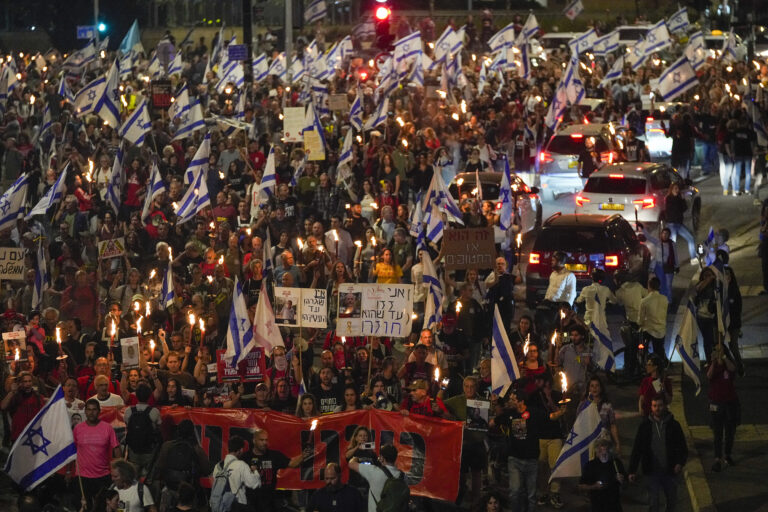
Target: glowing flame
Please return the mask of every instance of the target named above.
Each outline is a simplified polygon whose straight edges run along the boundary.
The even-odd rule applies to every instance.
[[[61,337],[60,328],[58,327],[57,326],[55,330],[56,336],[56,341],[60,346],[62,342]]]
[[[151,304],[149,300],[147,300],[145,304],[146,316],[149,317],[151,313]]]
[[[300,250],[303,250],[304,246],[304,244],[301,238],[297,238],[297,244]]]
[[[566,375],[564,371],[560,371],[559,374],[560,374],[561,382],[561,390],[564,394],[567,390],[567,384],[568,386]]]
[[[213,281],[213,276],[210,275],[206,276],[206,277],[209,283],[212,283]]]
[[[459,187],[464,183],[464,179],[463,178],[459,178],[457,181],[457,186]]]
[[[196,318],[194,314],[195,313],[190,312],[188,316],[188,319],[190,326],[194,326],[196,322]]]
[[[411,318],[415,320],[416,318],[417,320],[418,316],[416,313],[412,313],[411,316]]]
[[[354,240],[354,244],[359,248],[363,247],[362,246],[362,242],[360,240],[356,240],[355,242]]]
[[[398,116],[396,119],[396,120],[400,127],[403,127],[405,123],[404,122],[402,118],[403,117]]]
[[[342,336],[341,339],[342,344],[345,344],[346,342],[346,337]]]
[[[19,361],[20,359],[20,352],[19,348],[16,348],[15,350],[15,354],[14,359],[15,361]]]
[[[526,357],[530,347],[530,332],[527,336],[526,341],[523,348],[524,354]]]
[[[139,301],[134,301],[133,308],[134,306],[134,311],[138,312],[140,309],[141,305]]]
[[[111,328],[110,333],[111,337],[114,337],[116,334],[116,325],[114,319],[111,324]]]
[[[313,419],[311,423],[310,430],[310,431],[314,431],[316,429],[318,421],[317,419]]]
[[[150,349],[153,353],[155,349],[155,341],[152,339],[150,339],[149,342]]]
[[[137,334],[141,334],[142,332],[142,328],[141,324],[143,319],[143,317],[139,317],[137,320]]]
[[[462,305],[461,301],[457,301],[455,307],[455,311],[457,314],[460,313],[461,309],[462,309]]]
[[[566,315],[565,311],[561,309],[560,312],[560,316],[561,320],[564,320]]]
[[[434,379],[436,382],[439,381],[440,377],[440,368],[438,367],[436,367],[434,371]]]
[[[375,237],[372,236],[371,238],[371,242],[374,248],[375,246],[376,248],[376,241]]]
[[[553,334],[551,340],[551,345],[554,346],[556,345],[557,337],[557,332],[553,332]]]
[[[403,138],[401,142],[402,142],[403,147],[407,148],[408,147],[408,143],[407,139]]]
[[[522,243],[522,234],[520,233],[518,233],[516,237],[516,242],[518,250],[521,247]]]
[[[376,202],[372,202],[370,205],[372,208],[377,209],[378,209],[378,204]]]
[[[339,242],[339,239],[338,234],[336,229],[335,228],[332,232],[334,239],[335,242]]]
[[[205,330],[205,323],[203,318],[200,318],[199,321],[199,326],[200,330],[204,332]]]

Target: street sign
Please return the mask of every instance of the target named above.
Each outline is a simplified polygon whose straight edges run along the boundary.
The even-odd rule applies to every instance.
[[[88,25],[84,26],[77,26],[76,34],[77,39],[85,39],[85,40],[94,38],[96,31],[96,27],[92,25]]]
[[[231,44],[227,47],[228,51],[228,56],[229,60],[233,61],[243,61],[247,59],[247,46],[244,44]]]

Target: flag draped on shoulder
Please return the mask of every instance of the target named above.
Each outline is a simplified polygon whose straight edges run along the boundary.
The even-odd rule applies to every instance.
[[[581,476],[582,467],[589,461],[589,446],[600,437],[602,426],[596,402],[591,402],[579,412],[572,428],[566,438],[560,453],[551,473],[549,481],[555,478],[574,477]]]
[[[680,356],[683,366],[684,373],[693,381],[696,386],[696,395],[700,394],[701,388],[700,359],[698,353],[697,347],[700,334],[698,327],[697,316],[697,309],[690,297],[685,304],[681,304],[681,311],[679,314],[681,319],[678,331],[675,336],[675,348]]]
[[[4,470],[22,489],[29,492],[67,463],[76,458],[76,446],[74,440],[62,387],[59,384],[49,400],[24,429],[15,442],[9,454]]]
[[[234,291],[228,325],[226,342],[227,346],[224,358],[228,363],[235,366],[246,357],[249,352],[256,346],[253,328],[248,315],[248,310],[240,281],[235,276]],[[266,295],[265,287],[262,287],[262,293]]]
[[[521,374],[518,366],[508,337],[506,331],[505,325],[499,312],[498,305],[495,305],[492,329],[491,372],[491,393],[500,396],[504,396],[514,381],[521,378]]]

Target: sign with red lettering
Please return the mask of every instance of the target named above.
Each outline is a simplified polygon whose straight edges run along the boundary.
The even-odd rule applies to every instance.
[[[219,383],[230,382],[263,382],[266,369],[265,355],[263,347],[255,347],[247,355],[236,367],[229,363],[224,359],[225,349],[220,349],[216,351],[217,363],[217,379]]]

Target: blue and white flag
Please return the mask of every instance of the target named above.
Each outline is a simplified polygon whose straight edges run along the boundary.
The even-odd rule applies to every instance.
[[[402,38],[394,43],[394,58],[396,63],[399,64],[402,62],[409,62],[417,58],[420,54],[422,50],[421,36],[420,31],[416,31]]]
[[[148,108],[148,101],[145,97],[134,112],[125,121],[118,132],[121,137],[135,145],[140,146],[144,143],[146,135],[150,132],[152,124]]]
[[[536,16],[532,13],[530,13],[527,18],[525,23],[522,28],[517,40],[519,44],[521,41],[529,39],[534,36],[539,32],[540,28]]]
[[[478,95],[482,94],[484,89],[487,84],[487,71],[485,61],[483,61],[479,75],[477,87]]]
[[[38,202],[33,209],[29,212],[25,218],[27,220],[36,215],[45,215],[51,207],[61,201],[63,195],[66,191],[66,177],[69,166],[69,162],[52,186]]]
[[[494,314],[492,328],[491,369],[491,393],[501,397],[505,395],[513,382],[521,378],[521,373],[516,361],[512,347],[508,337],[504,323],[499,312],[498,305],[494,305]]]
[[[301,59],[295,59],[292,64],[290,70],[290,74],[292,83],[295,84],[300,81],[304,79],[305,74],[305,70],[304,63]]]
[[[304,19],[305,23],[310,24],[321,20],[326,17],[327,13],[326,5],[324,0],[312,0],[309,5],[305,8]]]
[[[259,82],[263,81],[268,75],[269,68],[266,54],[262,53],[255,59],[254,59],[252,68],[253,72],[254,81]]]
[[[572,58],[577,58],[579,54],[583,53],[591,49],[598,39],[597,34],[594,28],[593,28],[575,37],[569,41],[568,45],[571,51]]]
[[[684,54],[691,64],[691,65],[696,72],[706,63],[707,53],[705,45],[703,33],[699,31],[690,36],[688,43],[685,48]]]
[[[409,232],[412,237],[417,238],[423,234],[423,219],[424,209],[422,204],[423,202],[423,192],[419,190],[415,199],[414,207],[411,210],[409,214]]]
[[[572,57],[564,73],[562,80],[568,101],[572,105],[578,105],[585,95],[585,91],[583,83],[579,76],[578,69],[579,67],[578,60]]]
[[[563,11],[563,15],[567,17],[571,21],[575,19],[584,9],[583,5],[582,0],[572,0],[566,7]]]
[[[45,291],[50,287],[50,275],[45,254],[45,248],[43,244],[43,237],[41,236],[39,240],[38,247],[36,253],[36,266],[34,286],[31,306],[33,310],[42,310]]]
[[[441,173],[434,172],[427,193],[427,202],[435,205],[440,211],[447,214],[450,221],[457,222],[463,225],[462,214],[453,197],[448,190],[442,178]]]
[[[421,259],[423,270],[423,283],[428,287],[425,308],[424,321],[422,329],[429,329],[436,328],[438,323],[442,321],[442,313],[444,297],[442,284],[440,282],[435,267],[427,250],[423,250],[421,254]]]
[[[117,150],[113,164],[110,179],[107,185],[105,200],[111,206],[116,215],[118,215],[120,210],[123,184],[123,166],[122,164],[124,148],[122,142]]]
[[[207,175],[209,168],[210,146],[210,141],[211,135],[207,133],[191,161],[184,175],[184,184],[187,185],[191,184],[194,180],[197,173],[202,172]]]
[[[306,109],[305,118],[305,125],[302,134],[306,132],[313,131],[317,132],[322,148],[322,154],[325,155],[325,149],[327,146],[324,134],[324,129],[314,105],[314,102],[310,102]]]
[[[631,65],[633,71],[635,71],[643,65],[649,56],[645,51],[646,41],[641,36],[635,43],[625,57],[625,62]]]
[[[167,73],[168,76],[175,74],[181,75],[183,68],[183,63],[182,58],[181,51],[178,51],[173,59],[169,65]]]
[[[425,214],[426,228],[424,235],[427,239],[434,243],[436,243],[440,241],[444,233],[444,223],[442,217],[442,213],[438,206],[433,201],[427,201]]]
[[[696,86],[699,82],[694,69],[686,57],[682,56],[660,75],[658,85],[658,90],[666,101],[668,102],[692,88]]]
[[[140,40],[140,31],[138,21],[135,19],[122,41],[118,49],[125,54],[134,51],[143,50]]]
[[[446,58],[452,55],[461,48],[462,42],[451,26],[449,24],[435,43],[433,63],[433,68],[439,63],[445,62]]]
[[[25,173],[18,178],[0,197],[0,232],[15,227],[17,220],[24,217],[26,205],[29,180],[29,176]]]
[[[764,147],[768,145],[768,130],[763,120],[761,112],[755,103],[754,99],[746,97],[742,103],[742,105],[745,109],[750,119],[757,138],[758,146]]]
[[[609,84],[613,81],[618,79],[622,76],[624,67],[625,59],[624,55],[619,55],[621,56],[617,57],[611,69],[607,72],[602,81],[600,85],[604,87]]]
[[[501,206],[499,213],[499,224],[501,229],[506,232],[513,225],[514,199],[511,188],[511,173],[509,163],[509,157],[504,157],[504,171],[502,175],[499,191],[499,199]]]
[[[235,366],[247,356],[256,345],[253,334],[253,328],[248,314],[248,310],[241,284],[238,278],[235,276],[234,292],[231,306],[226,339],[227,345],[226,351],[223,356],[227,363]],[[262,288],[262,293],[266,295],[266,291]]]
[[[24,429],[12,447],[3,470],[25,491],[30,491],[43,482],[60,468],[76,458],[76,448],[70,423],[70,419],[61,385],[59,385],[48,401]]]
[[[599,294],[596,294],[594,298],[597,306],[590,320],[589,328],[594,341],[593,350],[595,354],[596,364],[601,368],[608,372],[615,372],[615,355],[605,312],[605,305],[601,304]]]
[[[515,40],[515,25],[513,21],[493,35],[488,41],[488,45],[492,53],[499,51],[507,45]]]
[[[134,63],[134,57],[135,57],[133,52],[129,52],[129,53],[122,55],[119,59],[118,65],[119,69],[119,77],[121,81],[126,81],[130,79],[130,77]]]
[[[385,96],[379,104],[376,110],[366,121],[364,125],[364,130],[367,131],[372,130],[386,121],[388,113],[389,96]]]
[[[619,47],[619,32],[615,30],[595,40],[593,44],[592,53],[596,56],[604,56],[618,49]]]
[[[649,56],[653,53],[658,52],[672,45],[672,40],[669,33],[665,20],[662,19],[653,26],[646,34],[645,39],[644,51],[646,56]]]
[[[68,73],[80,74],[88,64],[95,61],[97,53],[95,44],[95,40],[91,39],[84,48],[73,53],[66,58],[62,66]]]
[[[285,52],[281,52],[272,62],[268,70],[268,75],[273,75],[277,76],[281,80],[285,78],[287,72]]]
[[[163,278],[159,302],[162,308],[166,310],[173,305],[175,298],[175,290],[173,277],[172,262],[173,259],[171,250],[169,246],[169,257],[167,267],[165,272]]]
[[[269,199],[274,196],[276,184],[276,168],[274,146],[271,146],[266,162],[259,188],[259,202],[260,206],[266,206]]]
[[[597,403],[591,402],[587,406],[582,408],[578,414],[572,428],[566,438],[560,453],[550,475],[549,481],[555,478],[576,477],[581,476],[582,468],[589,460],[589,448],[600,436],[603,427],[601,421]]]
[[[188,84],[185,83],[174,98],[168,111],[171,121],[174,121],[190,109],[190,99],[189,95]]]
[[[340,166],[352,161],[353,157],[353,140],[354,138],[353,131],[350,126],[346,133],[337,165]]]
[[[531,78],[531,68],[529,54],[529,45],[527,41],[519,46],[520,54],[520,65],[518,68],[518,77],[527,80]]]
[[[165,74],[165,70],[160,61],[157,53],[155,53],[151,59],[147,68],[147,74],[154,80],[160,78]],[[207,76],[207,69],[206,74]]]
[[[562,120],[564,114],[567,107],[568,95],[567,97],[565,86],[561,80],[558,85],[544,121],[546,126],[552,131],[554,132]]]
[[[670,32],[675,33],[673,32],[684,31],[686,30],[690,24],[688,18],[687,7],[683,7],[671,16],[667,22],[667,26]]]
[[[95,111],[99,105],[100,101],[104,94],[107,86],[107,81],[105,76],[101,76],[90,82],[77,93],[74,100],[75,113],[79,116],[84,116]]]
[[[242,87],[244,83],[244,72],[242,64],[238,61],[226,61],[219,70],[221,77],[216,86],[216,90],[220,95],[224,92],[228,84],[233,84],[236,89],[238,89]]]
[[[700,359],[697,348],[698,342],[701,335],[698,328],[696,305],[689,299],[686,304],[681,304],[681,322],[677,333],[675,336],[675,348],[680,356],[683,364],[684,373],[693,381],[696,386],[696,395],[700,394],[701,386]]]
[[[70,87],[67,83],[66,76],[62,75],[59,81],[59,87],[57,91],[58,95],[61,96],[64,100],[74,104],[75,100],[75,97],[71,91]]]
[[[105,86],[101,97],[98,103],[93,110],[98,116],[114,129],[119,129],[121,118],[120,113],[119,84],[119,71],[117,59],[114,60],[110,69],[105,78]]]
[[[205,122],[201,105],[199,100],[194,100],[190,105],[188,110],[181,114],[181,122],[172,140],[178,140],[183,139],[189,136],[194,132],[205,128]]]
[[[181,224],[191,220],[206,207],[210,206],[210,198],[207,186],[206,175],[207,173],[201,168],[197,173],[193,182],[188,188],[179,205],[175,212],[177,216],[177,224]]]
[[[737,43],[735,33],[730,30],[721,51],[721,58],[726,61],[740,61],[744,54],[744,49],[743,45]]]
[[[149,180],[149,189],[145,197],[141,218],[144,223],[148,219],[152,209],[152,203],[159,195],[166,191],[166,188],[156,161],[155,160],[152,167]]]
[[[272,247],[271,240],[270,229],[266,229],[266,234],[265,238],[262,243],[263,249],[262,248],[263,257],[263,261],[262,278],[266,277],[273,271],[275,267],[272,256]]]

